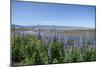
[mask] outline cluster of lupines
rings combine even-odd
[[[54,33],[53,31],[53,36],[52,34],[50,38],[50,36],[46,36],[43,40],[43,37],[41,35],[40,29],[37,36],[31,35],[26,35],[22,36],[21,34],[17,34],[19,35],[17,36],[12,37],[12,62],[16,64],[23,64],[21,65],[26,64],[24,65],[31,64],[35,64],[33,65],[40,64],[47,64],[62,63],[76,62],[87,61],[95,61],[96,59],[96,52],[95,47],[94,49],[91,45],[91,43],[80,43],[77,45],[83,44],[80,47],[72,45],[75,43],[76,44],[74,41],[76,40],[63,40],[65,39],[61,36],[58,36],[56,31],[56,29]],[[79,41],[82,42],[82,40]]]

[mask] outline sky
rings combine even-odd
[[[85,27],[95,27],[95,8],[96,10],[95,6],[84,5],[83,7],[83,5],[79,5],[65,4],[60,4],[48,3],[44,3],[28,2],[20,2],[13,0],[12,1],[12,22],[10,23],[14,24],[27,26],[28,24],[28,26],[31,25],[51,25],[66,26],[70,26]]]

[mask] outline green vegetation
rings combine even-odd
[[[12,37],[11,41],[12,47],[11,46],[12,50],[12,62],[15,64],[27,65],[28,63],[28,65],[31,64],[37,65],[42,64],[49,64],[62,63],[77,62],[93,61],[97,60],[96,59],[96,49],[91,46],[91,44],[83,44],[85,45],[81,47],[69,46],[68,48],[64,48],[64,42],[62,41],[52,41],[48,43],[45,43],[45,41],[41,39],[39,39],[32,35],[27,35],[25,36],[16,36]]]

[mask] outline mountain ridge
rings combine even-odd
[[[29,25],[25,26],[21,25],[11,24],[12,27],[21,28],[89,28],[96,29],[92,27],[80,27],[76,26],[78,27],[74,26],[63,26],[51,25]]]

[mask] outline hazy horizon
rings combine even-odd
[[[12,24],[14,25],[25,26],[61,26],[63,25],[41,25],[43,24],[39,25],[41,24],[33,25],[24,25],[16,24]],[[94,27],[88,27],[76,26],[66,26],[67,27],[75,27],[86,28],[96,28]],[[64,26],[63,24],[64,28],[65,26]]]

